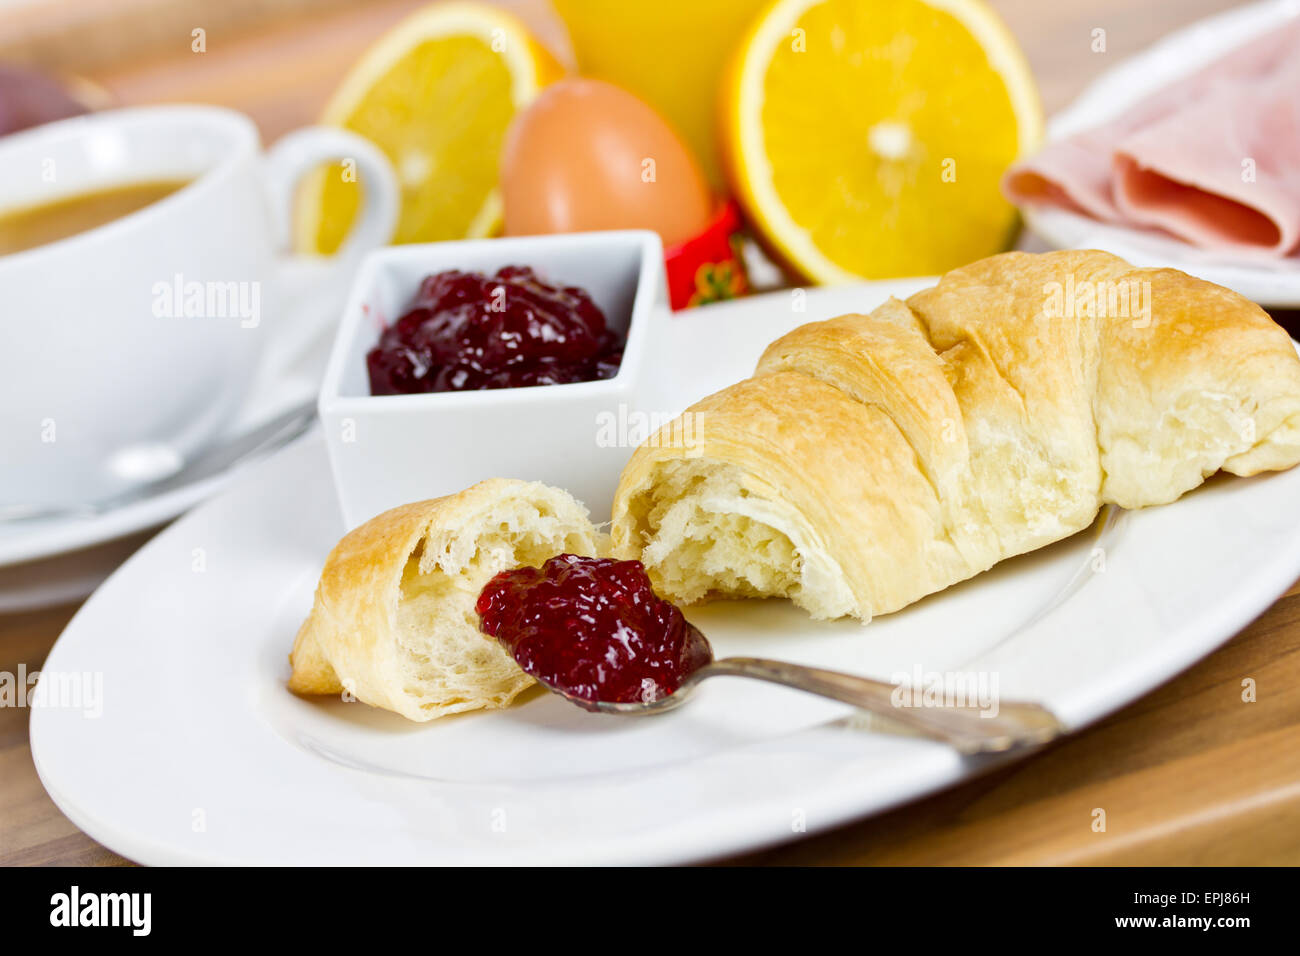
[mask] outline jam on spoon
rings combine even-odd
[[[372,395],[474,390],[579,382],[610,378],[618,371],[624,344],[622,337],[607,326],[605,315],[582,288],[549,284],[525,266],[506,266],[493,275],[451,269],[426,277],[403,317],[382,332],[378,343],[366,356]]]
[[[1048,709],[1034,703],[1001,700],[994,716],[977,706],[900,707],[893,683],[780,661],[741,657],[713,660],[711,647],[702,633],[686,621],[678,608],[655,595],[642,563],[561,554],[538,568],[525,567],[498,573],[483,589],[476,604],[482,632],[499,640],[524,671],[549,688],[588,710],[627,715],[663,713],[684,703],[702,680],[712,676],[746,677],[802,690],[878,713],[965,753],[993,752],[1042,744],[1067,729]]]
[[[600,703],[645,703],[671,695],[690,674],[709,663],[713,655],[706,639],[673,604],[656,596],[642,562],[592,558],[563,554],[548,560],[541,568],[524,567],[499,573],[483,588],[476,605],[483,633],[498,640],[527,674],[590,710]]]

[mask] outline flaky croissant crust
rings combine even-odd
[[[659,590],[684,603],[716,595],[787,595],[818,617],[852,615],[867,621],[985,570],[998,561],[1045,545],[1086,528],[1105,503],[1133,509],[1171,502],[1220,469],[1240,476],[1287,468],[1300,461],[1300,361],[1287,334],[1258,307],[1231,291],[1171,269],[1136,269],[1104,251],[1066,251],[1042,254],[1006,253],[957,269],[905,302],[892,299],[868,315],[848,315],[800,327],[768,346],[753,377],[707,397],[636,451],[623,473],[614,504],[613,543],[620,555],[643,557]]]
[[[474,605],[482,586],[497,572],[523,564],[536,565],[561,551],[594,556],[604,545],[585,508],[565,492],[540,484],[500,478],[483,481],[455,495],[404,505],[377,516],[345,535],[325,560],[311,611],[299,630],[290,657],[289,689],[303,695],[343,695],[421,722],[464,711],[501,708],[534,683],[496,642],[480,633]]]

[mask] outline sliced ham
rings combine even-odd
[[[1300,247],[1300,19],[1292,19],[1205,67],[1147,97],[1110,122],[1047,145],[1039,154],[1012,167],[1004,180],[1004,191],[1017,204],[1056,204],[1105,221],[1159,228],[1205,248],[1285,256]]]

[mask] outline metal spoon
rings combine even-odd
[[[95,501],[71,504],[53,503],[20,503],[0,504],[0,523],[53,518],[88,518],[103,514],[130,503],[183,487],[219,474],[238,464],[284,445],[305,432],[315,419],[316,403],[314,399],[295,406],[260,425],[219,444],[205,449],[179,469],[166,477],[130,488],[123,492]]]
[[[643,702],[622,703],[596,702],[571,696],[562,689],[538,677],[545,687],[586,709],[603,713],[634,716],[662,713],[683,705],[704,679],[720,676],[746,677],[786,686],[846,703],[889,719],[928,737],[949,744],[963,754],[1006,751],[1021,746],[1041,745],[1068,729],[1047,709],[1034,703],[999,701],[994,714],[978,706],[902,706],[894,701],[898,685],[834,671],[767,659],[736,657],[713,660],[711,647],[700,631],[691,629],[703,646],[695,651],[707,654],[707,662],[687,676],[673,693]]]

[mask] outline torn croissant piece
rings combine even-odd
[[[1240,476],[1288,468],[1300,461],[1300,361],[1287,334],[1256,306],[1230,291],[1170,269],[1136,269],[1106,252],[997,255],[946,274],[936,286],[873,311],[804,325],[768,346],[753,377],[700,401],[636,451],[622,475],[614,505],[613,546],[619,557],[640,557],[661,596],[683,604],[714,597],[787,597],[817,618],[855,617],[867,622],[1011,558],[1087,528],[1105,503],[1134,509],[1171,502],[1220,469]]]
[[[501,646],[480,632],[474,604],[484,584],[499,571],[526,565],[538,566],[560,552],[594,557],[601,549],[601,538],[582,505],[565,492],[537,483],[493,478],[454,495],[399,507],[380,515],[347,534],[328,556],[309,616],[300,628],[292,650],[289,688],[299,694],[339,694],[346,690],[360,700],[421,722],[457,712],[504,707],[535,681],[521,670]]]

